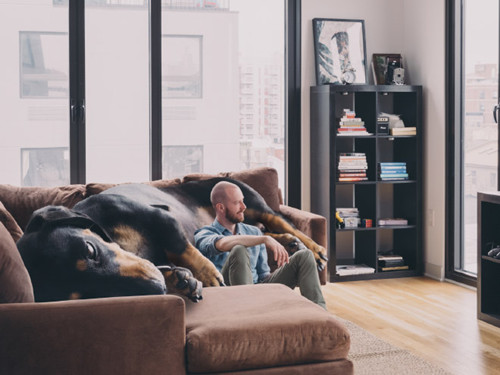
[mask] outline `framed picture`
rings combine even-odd
[[[315,18],[313,21],[313,30],[315,54],[316,76],[316,81],[317,85],[328,84],[363,84],[367,83],[366,70],[366,52],[364,20],[327,19]]]
[[[388,67],[395,68],[403,68],[403,62],[401,54],[373,54],[372,61],[372,68],[374,79],[374,83],[378,85],[392,84],[393,79],[389,76],[391,72],[388,69]]]

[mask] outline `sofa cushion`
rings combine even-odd
[[[25,228],[33,212],[38,209],[50,205],[62,205],[71,208],[85,197],[85,185],[78,185],[77,184],[51,188],[41,187],[17,187],[9,185],[0,185],[0,199],[17,222],[21,228]]]
[[[218,372],[270,367],[304,363],[331,361],[346,358],[350,344],[350,338],[347,329],[329,313],[285,286],[278,284],[260,284],[239,286],[203,288],[204,297],[202,302],[197,304],[189,303],[186,307],[186,324],[187,340],[186,347],[188,371],[193,373],[206,372]]]
[[[10,234],[2,223],[0,223],[0,303],[30,302],[34,301],[33,289],[29,275],[16,246]]]
[[[276,169],[265,167],[251,169],[238,172],[223,172],[215,175],[207,174],[191,174],[184,177],[182,182],[207,179],[217,177],[225,177],[234,179],[246,183],[258,192],[263,197],[266,202],[274,211],[279,212],[280,204],[280,190],[278,184],[278,175]]]
[[[23,234],[22,230],[17,223],[10,213],[5,207],[1,201],[0,203],[0,223],[2,223],[10,234],[16,243]]]

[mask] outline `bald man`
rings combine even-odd
[[[221,273],[227,285],[238,285],[262,283],[282,283],[293,289],[298,285],[302,295],[326,309],[325,302],[321,291],[316,262],[311,251],[306,249],[298,251],[289,257],[288,253],[284,247],[272,237],[263,234],[259,228],[243,223],[245,207],[243,193],[237,185],[226,181],[221,181],[213,187],[211,194],[211,202],[217,216],[212,224],[204,227],[195,232],[195,245],[207,258],[211,260]],[[270,251],[278,265],[278,269],[271,274],[268,262],[268,254],[266,249]]]

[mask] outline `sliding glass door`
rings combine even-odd
[[[162,10],[162,157],[164,178],[181,177],[188,173],[214,173],[260,167],[273,167],[278,170],[281,187],[284,192],[285,149],[285,2],[281,0],[229,0],[225,1],[203,2],[203,6],[181,7],[174,2],[164,2]]]
[[[112,182],[140,182],[149,180],[149,63],[148,40],[148,9],[147,4],[139,6],[133,2],[117,1],[104,6],[93,0],[85,0],[85,51],[86,105],[86,149],[87,181]]]
[[[498,155],[499,132],[494,117],[495,107],[498,103],[499,85],[499,5],[498,0],[452,0],[448,8],[454,10],[449,19],[456,22],[449,22],[450,34],[453,33],[454,50],[450,55],[449,63],[454,68],[455,78],[449,77],[452,89],[449,93],[454,100],[450,102],[453,107],[449,132],[452,136],[449,140],[449,145],[453,145],[454,160],[450,160],[449,179],[448,195],[455,197],[449,207],[454,216],[449,218],[448,225],[450,244],[448,251],[448,276],[473,280],[477,273],[477,191],[498,191],[499,168]]]
[[[209,1],[187,0],[50,0],[24,1],[0,0],[0,39],[2,47],[0,97],[3,109],[0,130],[1,183],[29,186],[53,186],[71,183],[100,182],[114,183],[178,177],[191,173],[213,173],[259,167],[272,167],[277,170],[282,191],[294,193],[289,203],[300,206],[300,46],[300,0],[227,0]],[[296,145],[286,165],[288,143]]]
[[[0,1],[0,42],[2,58],[0,60],[0,102],[2,107],[0,125],[0,183],[29,186],[50,186],[66,184],[70,182],[69,165],[69,113],[68,109],[69,87],[68,6],[54,7],[51,1],[41,1],[35,5],[31,2]]]

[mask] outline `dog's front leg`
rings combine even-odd
[[[158,268],[164,277],[167,288],[167,292],[184,296],[194,302],[198,302],[203,299],[202,294],[202,283],[193,277],[192,272],[187,268],[172,266],[158,266]]]
[[[276,240],[282,245],[283,245],[289,254],[292,255],[299,250],[306,249],[306,246],[295,236],[289,233],[279,234],[268,232],[264,234],[272,237]]]
[[[168,259],[177,266],[180,266],[191,270],[195,278],[202,282],[204,287],[217,286],[223,286],[224,282],[223,277],[211,261],[201,254],[201,252],[188,242],[184,251],[180,254],[168,253]]]
[[[315,257],[319,271],[323,270],[326,266],[328,259],[326,249],[318,244],[309,237],[294,227],[281,217],[273,213],[266,212],[262,212],[255,210],[247,209],[246,216],[254,219],[255,221],[260,222],[269,230],[281,234],[289,233],[298,238],[305,246],[307,248],[312,251]]]

